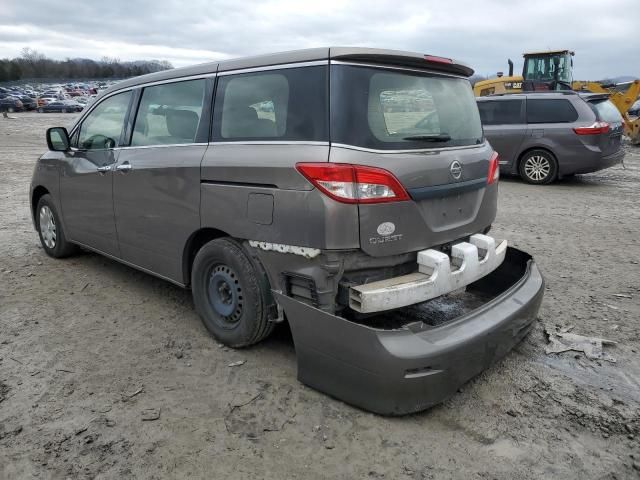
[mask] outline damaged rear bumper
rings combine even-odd
[[[327,313],[274,291],[277,300],[286,313],[294,340],[298,364],[298,379],[305,384],[363,409],[382,414],[399,415],[423,410],[442,401],[454,393],[463,384],[502,357],[529,332],[536,317],[543,296],[544,280],[530,255],[509,246],[502,265],[485,277],[467,287],[469,294],[477,293],[488,300],[477,308],[437,326],[431,326],[421,321],[406,324],[402,328],[390,330],[375,328]]]

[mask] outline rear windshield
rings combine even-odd
[[[604,101],[589,102],[590,105],[595,112],[597,116],[600,121],[604,121],[610,123],[621,123],[623,119],[620,113],[611,101],[607,100],[602,100]]]
[[[416,72],[345,65],[333,65],[331,76],[331,142],[377,149],[417,149],[475,145],[483,142],[483,136],[479,113],[470,84],[466,79],[438,76]]]

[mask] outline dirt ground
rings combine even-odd
[[[640,176],[640,148],[628,147],[625,169],[619,167],[537,188],[513,179],[501,179],[500,210],[492,234],[534,254],[547,280],[546,294],[535,330],[505,359],[462,388],[452,399],[424,413],[398,418],[387,418],[364,412],[305,387],[296,380],[295,350],[286,325],[280,326],[272,337],[254,348],[238,351],[220,347],[208,334],[192,308],[190,292],[89,252],[60,262],[45,256],[31,224],[27,194],[34,162],[44,149],[45,127],[71,122],[72,115],[34,113],[0,121],[0,479],[98,478],[369,479],[640,479]],[[575,333],[607,338],[618,343],[605,349],[617,362],[592,361],[577,352],[546,356],[544,328],[570,328]]]

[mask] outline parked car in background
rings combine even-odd
[[[631,107],[628,111],[628,114],[631,116],[640,116],[640,99],[638,99]]]
[[[49,96],[42,96],[38,98],[37,99],[37,106],[40,107],[48,104],[52,102],[55,102],[60,101],[58,98]]]
[[[79,112],[83,109],[82,105],[70,104],[64,101],[54,101],[49,103],[38,108],[38,112],[43,113],[57,112],[64,113]]]
[[[33,98],[27,95],[23,95],[19,97],[20,100],[23,104],[25,110],[35,110],[37,107],[37,101]]]
[[[0,100],[0,111],[5,112],[18,112],[24,110],[24,106],[20,99],[14,97],[8,96]]]
[[[500,172],[519,176],[530,184],[548,184],[559,178],[575,174],[592,172],[610,167],[621,162],[625,156],[622,146],[623,122],[621,115],[605,94],[594,94],[571,92],[547,92],[488,96],[477,98],[478,105],[486,137],[500,156]]]

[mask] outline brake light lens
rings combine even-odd
[[[489,161],[489,164],[487,180],[487,184],[492,184],[498,181],[499,177],[499,157],[498,153],[494,151]]]
[[[579,135],[594,135],[608,133],[610,126],[607,122],[600,121],[594,123],[587,127],[580,127],[574,128],[574,132]]]
[[[408,194],[393,174],[383,169],[356,165],[324,163],[298,163],[295,168],[316,187],[325,194],[334,200],[344,203],[360,204],[393,202],[410,200]]]
[[[428,55],[424,55],[424,59],[429,62],[441,63],[452,64],[453,60],[449,58],[440,57],[436,56]]]

